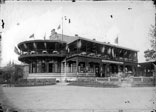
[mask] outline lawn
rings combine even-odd
[[[123,112],[145,112],[150,110],[153,109],[156,103],[156,99],[155,97],[156,91],[154,87],[130,88],[131,87],[125,88],[105,88],[83,87],[71,86],[61,85],[52,85],[54,86],[50,86],[28,87],[5,87],[1,88],[3,93],[3,99],[7,101],[5,103],[9,102],[8,104],[19,109],[30,111],[34,111],[36,112],[40,111],[45,112],[43,111],[50,112],[79,112],[81,111],[86,112],[90,112],[94,110],[94,112],[111,112],[120,112],[116,110],[122,109],[126,110]]]

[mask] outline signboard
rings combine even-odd
[[[102,60],[102,62],[106,63],[110,63],[121,64],[125,64],[122,62],[114,61],[106,60]]]

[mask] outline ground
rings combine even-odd
[[[130,88],[132,87],[122,88],[105,88],[83,87],[72,86],[60,85],[54,85],[53,86],[49,86],[27,87],[4,87],[2,88],[3,94],[3,98],[7,99],[7,102],[17,108],[24,110],[39,111],[39,110],[43,112],[46,110],[46,112],[50,112],[53,108],[53,112],[65,112],[66,108],[72,110],[69,112],[82,112],[80,111],[87,112],[97,112],[95,111],[102,112],[110,112],[108,111],[115,112],[120,112],[115,110],[124,109],[125,111],[123,112],[129,112],[129,111],[133,112],[137,111],[138,112],[145,112],[155,108],[156,102],[154,102],[155,98],[156,91],[154,87],[144,87],[136,88],[138,87]],[[60,109],[57,111],[55,110]]]

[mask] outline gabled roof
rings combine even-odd
[[[73,36],[63,35],[63,39],[62,36],[62,34],[56,34],[58,35],[58,39],[61,40],[65,41],[67,44],[68,44],[78,39],[79,39],[79,37]]]

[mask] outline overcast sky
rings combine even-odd
[[[144,51],[149,48],[148,35],[150,27],[155,24],[155,8],[152,1],[122,1],[124,2],[118,1],[109,1],[105,2],[74,2],[76,3],[68,2],[7,2],[1,6],[0,13],[0,19],[4,19],[5,25],[5,30],[0,29],[3,33],[2,36],[2,66],[10,61],[14,61],[18,63],[18,56],[14,52],[14,47],[20,42],[25,40],[29,40],[29,36],[34,33],[35,35],[35,39],[42,39],[46,33],[46,38],[49,39],[50,32],[53,28],[57,29],[57,28],[61,22],[61,17],[65,16],[72,21],[70,24],[66,21],[64,21],[64,29],[63,27],[64,34],[73,36],[77,34],[82,37],[85,37],[91,39],[95,38],[97,41],[110,42],[113,44],[116,37],[118,36],[119,40],[119,46],[122,46],[134,49],[139,50],[138,56],[139,62],[145,61],[144,56]],[[61,34],[61,29],[56,31]]]

